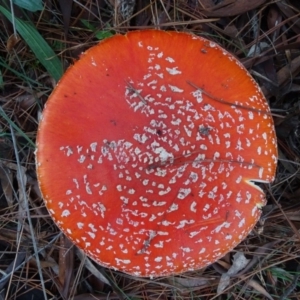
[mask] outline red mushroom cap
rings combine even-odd
[[[253,182],[271,182],[274,178],[277,159],[276,140],[273,123],[267,102],[258,86],[246,70],[233,56],[216,44],[203,38],[184,33],[148,30],[134,32],[109,38],[90,49],[67,71],[48,100],[39,128],[37,140],[37,172],[41,190],[48,210],[55,222],[68,237],[101,265],[139,276],[156,276],[178,273],[207,266],[224,255],[244,239],[254,226],[261,215],[261,208],[265,203],[265,193]]]

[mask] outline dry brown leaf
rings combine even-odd
[[[40,264],[41,268],[52,268],[57,266],[57,265],[55,261],[46,260],[48,261],[40,260]],[[34,257],[32,260],[36,261]]]
[[[298,34],[300,33],[299,16],[299,12],[290,5],[286,2],[288,1],[277,1],[276,4],[280,10],[283,15],[288,19],[290,19],[290,24],[291,22],[293,26],[291,26],[296,33]]]
[[[272,242],[271,242],[257,248],[254,252],[253,258],[251,259],[244,269],[235,275],[237,277],[238,277],[253,269],[257,264],[259,261],[259,257],[265,256],[266,254],[267,253],[271,251],[275,245],[279,243],[282,240],[276,240]]]
[[[136,18],[136,22],[137,26],[142,26],[148,23],[152,16],[151,9],[151,5],[149,1],[147,0],[136,0],[136,8],[137,14],[135,18]]]
[[[300,222],[300,211],[298,208],[297,210],[289,212],[286,213],[286,215],[289,219],[291,221]],[[281,214],[276,218],[285,219],[285,217]],[[296,222],[295,225],[297,224]]]
[[[274,59],[273,57],[269,57],[269,58],[259,63],[254,66],[253,67],[252,73],[253,73],[258,76],[262,79],[264,84],[264,88],[268,91],[269,94],[273,95],[277,95],[278,93],[278,83],[276,71],[274,63]],[[261,53],[269,49],[270,45],[263,41],[255,44],[250,48],[248,52],[247,57],[253,57],[262,56]]]
[[[26,215],[26,211],[28,204],[27,198],[26,197],[27,195],[23,193],[23,185],[24,187],[24,191],[27,183],[26,168],[22,166],[19,166],[19,171],[16,172],[16,176],[18,184],[18,190],[19,190],[18,194],[19,214],[19,218],[21,222],[23,221]],[[27,229],[29,232],[28,228]]]
[[[18,35],[14,34],[13,34],[8,38],[6,46],[8,52],[12,51],[17,44],[21,39]]]
[[[244,253],[240,252],[237,252],[237,253],[233,255],[233,260],[232,265],[226,273],[222,274],[217,290],[218,295],[220,293],[221,293],[229,286],[231,277],[234,276],[240,271],[246,267],[250,260],[245,257]]]
[[[286,65],[277,72],[277,75],[278,85],[281,86],[292,82],[295,77],[300,73],[300,56],[297,56],[296,58],[292,60],[290,64]],[[262,90],[266,97],[269,97],[270,95],[269,91],[266,88],[262,87]]]
[[[199,3],[202,8],[209,8],[213,6],[214,4],[213,0],[198,0]]]
[[[262,286],[256,281],[252,279],[250,280],[248,280],[246,284],[251,287],[255,289],[256,291],[262,295],[263,295],[270,300],[274,300],[274,298],[267,292],[263,286]]]
[[[282,164],[285,170],[287,170],[290,174],[294,174],[296,175],[298,171],[297,170],[293,164],[289,163],[289,161],[287,157],[285,156],[284,152],[279,149],[278,152],[278,156],[281,161]]]
[[[175,277],[173,278],[172,279],[172,284],[180,288],[184,287],[184,288],[203,287],[208,286],[210,285],[212,280],[210,280],[206,277],[192,277],[188,278],[180,277]]]
[[[20,165],[20,166],[14,163],[6,162],[4,163],[6,167],[15,171],[16,171],[16,176],[18,184],[19,193],[18,194],[19,214],[19,219],[21,222],[25,219],[26,215],[26,210],[27,204],[26,193],[25,196],[22,189],[22,185],[26,186],[27,183],[26,168]],[[27,230],[28,230],[28,226],[24,225],[26,229]]]
[[[86,268],[96,277],[103,282],[109,285],[110,285],[110,282],[104,276],[92,263],[89,258],[87,258],[84,252],[78,248],[76,250],[77,257],[78,256],[81,261],[84,261],[85,265]]]
[[[279,84],[284,84],[292,81],[292,79],[296,77],[299,74],[300,70],[300,56],[297,57],[291,61],[290,65],[287,65],[278,71],[277,75]]]
[[[13,206],[13,183],[12,185],[13,179],[13,175],[10,169],[6,167],[2,164],[0,164],[0,181],[4,196],[5,196],[8,206],[11,207]]]
[[[266,0],[255,0],[249,1],[239,0],[233,1],[235,0],[226,0],[219,4],[212,8],[212,7],[204,14],[209,17],[229,17],[245,13],[256,8],[260,6],[266,2]]]
[[[69,28],[70,21],[72,8],[73,0],[59,0],[59,3],[61,11],[63,16],[64,26],[64,30],[65,36],[67,36]]]
[[[282,22],[282,16],[279,11],[275,7],[271,7],[269,11],[267,16],[267,20],[268,28],[271,29],[277,26]],[[278,36],[280,31],[280,27],[278,27],[276,31],[273,33],[273,37],[275,38],[276,37]]]
[[[223,258],[219,260],[212,264],[212,266],[219,274],[223,274],[223,273],[227,272],[231,265],[231,257],[230,253],[227,253]]]
[[[234,26],[236,25],[231,23],[224,28],[224,33],[230,37],[235,38],[239,35],[239,32],[236,26]]]

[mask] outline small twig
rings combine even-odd
[[[126,81],[125,81],[128,86],[127,87],[128,90],[133,93],[136,94],[139,99],[146,105],[147,105],[147,101],[142,97],[138,90],[134,88],[130,82]]]
[[[249,111],[271,115],[269,112],[262,110],[249,107],[244,106],[239,104],[232,103],[216,97],[211,94],[207,92],[203,89],[199,87],[193,83],[189,81],[187,81],[187,83],[207,96],[213,100],[223,104],[228,105],[235,108],[245,109],[245,110]]]
[[[260,166],[252,163],[244,162],[235,160],[219,159],[201,159],[189,160],[189,159],[181,161],[181,160],[186,158],[196,153],[193,153],[186,156],[182,156],[174,158],[173,158],[163,161],[156,162],[148,165],[146,169],[150,170],[163,167],[167,167],[171,165],[181,165],[195,163],[209,163],[214,162],[225,163],[229,163],[247,165],[256,168],[260,168]]]

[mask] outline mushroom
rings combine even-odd
[[[101,42],[87,51],[65,74],[51,95],[44,110],[38,129],[36,159],[39,184],[47,208],[54,221],[67,236],[90,257],[103,266],[138,276],[159,276],[179,273],[204,267],[218,260],[242,241],[253,228],[261,215],[261,209],[266,203],[265,194],[256,182],[271,182],[274,178],[277,160],[276,138],[269,106],[259,87],[238,60],[215,43],[206,39],[186,33],[167,32],[155,30],[133,31],[125,35],[116,35]]]

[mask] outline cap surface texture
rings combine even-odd
[[[204,267],[222,257],[248,235],[261,215],[261,208],[265,203],[265,193],[253,182],[270,182],[274,179],[277,157],[276,138],[268,104],[258,86],[242,65],[229,53],[211,41],[185,33],[148,30],[134,32],[109,38],[88,50],[73,66],[68,69],[50,97],[44,110],[38,130],[36,159],[39,184],[49,213],[60,228],[70,239],[101,265],[139,276],[158,276],[179,273]]]

